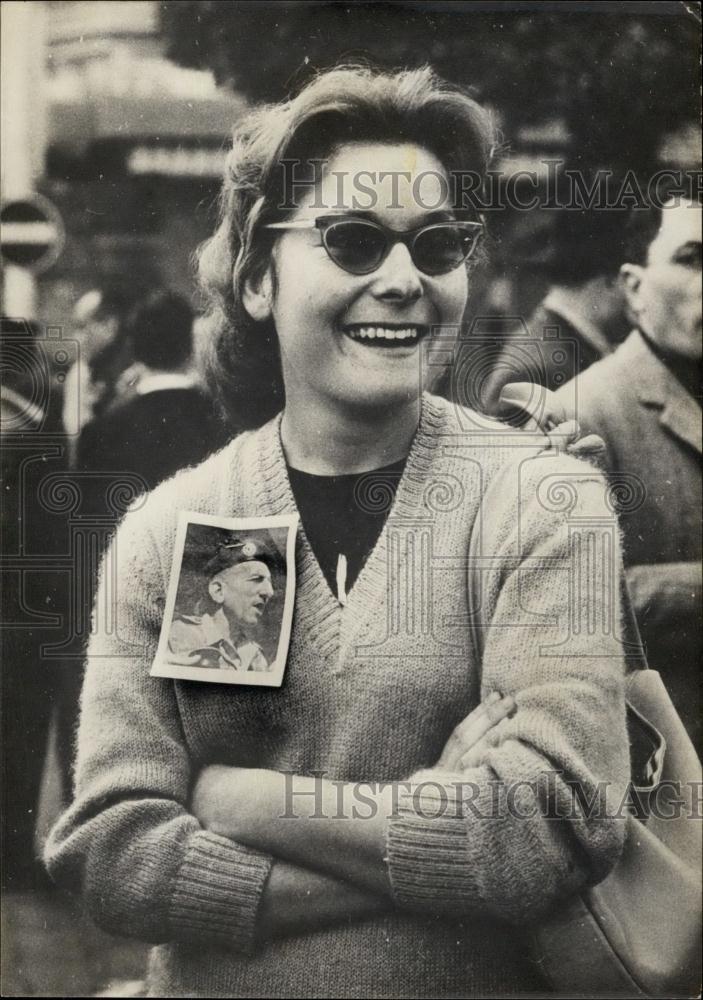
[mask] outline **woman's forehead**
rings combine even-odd
[[[391,219],[394,214],[408,216],[452,208],[451,186],[447,172],[438,157],[427,148],[411,143],[354,142],[339,146],[319,167],[319,183],[313,188],[308,186],[296,204],[301,213],[311,210],[334,213],[347,211],[368,212]]]

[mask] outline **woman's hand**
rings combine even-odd
[[[505,718],[510,717],[517,711],[517,705],[511,696],[503,696],[498,692],[493,692],[460,723],[455,727],[448,740],[436,765],[438,769],[450,771],[462,771],[478,765],[483,751],[486,745],[485,736]]]
[[[220,825],[220,811],[223,801],[221,786],[225,773],[229,774],[232,769],[219,765],[210,765],[201,770],[193,788],[191,800],[191,811],[205,829],[227,835],[215,827]]]
[[[261,940],[303,933],[307,930],[329,929],[333,925],[367,918],[388,910],[393,905],[387,896],[367,892],[341,879],[276,859],[264,889],[257,919],[258,936]]]

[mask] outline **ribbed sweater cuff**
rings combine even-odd
[[[476,896],[476,886],[469,860],[466,825],[462,813],[460,788],[437,781],[437,771],[413,776],[411,786],[399,795],[397,809],[389,822],[387,840],[387,860],[392,893],[397,906],[416,910],[434,909],[455,914],[464,912]]]
[[[244,953],[250,953],[255,947],[255,925],[262,892],[272,864],[270,857],[207,831],[199,831],[192,836],[183,862],[180,868],[171,900],[170,923],[176,937],[187,941],[200,940],[209,946],[219,945]]]

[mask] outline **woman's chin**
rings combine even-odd
[[[406,407],[414,401],[419,402],[425,387],[419,377],[414,379],[397,380],[390,385],[388,380],[376,381],[370,378],[358,382],[351,391],[336,393],[334,397],[341,408],[371,413],[380,413],[385,416],[391,411]]]

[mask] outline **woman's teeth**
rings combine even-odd
[[[381,326],[363,326],[361,327],[348,328],[346,332],[352,339],[368,341],[376,340],[381,341],[387,341],[414,342],[420,337],[420,327],[410,326],[402,328],[392,328]]]

